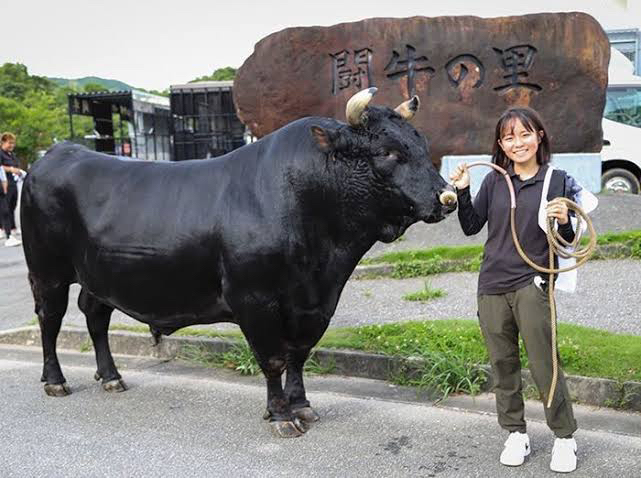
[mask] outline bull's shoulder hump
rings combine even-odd
[[[346,124],[331,118],[311,116],[298,119],[263,137],[259,142],[268,142],[305,131],[306,133],[313,126],[319,126],[327,128],[338,128]]]

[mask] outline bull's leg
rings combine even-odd
[[[242,329],[265,376],[267,387],[267,410],[264,417],[269,419],[273,431],[278,437],[290,438],[302,435],[307,429],[304,423],[293,416],[289,402],[283,390],[281,377],[286,367],[286,355],[282,341],[275,330],[265,327],[257,327],[255,322],[251,330]],[[261,328],[260,334],[256,329]]]
[[[267,409],[266,413],[275,434],[284,438],[290,438],[302,435],[307,429],[304,423],[299,419],[293,416],[289,402],[283,391],[281,377],[286,365],[284,354],[277,356],[273,356],[266,360],[257,359],[266,378],[267,386]]]
[[[43,370],[41,381],[45,382],[44,389],[47,395],[57,397],[69,395],[71,391],[62,372],[56,353],[56,344],[62,321],[67,308],[69,288],[69,283],[52,283],[38,280],[29,273],[29,279],[35,303],[35,311],[38,317],[41,333],[41,338],[43,350]]]
[[[109,392],[122,392],[128,389],[122,380],[113,360],[108,341],[108,329],[113,308],[102,303],[82,289],[78,299],[78,305],[85,315],[87,325],[94,347],[97,365],[97,370],[94,377],[97,380],[102,379],[102,385],[104,389]]]
[[[319,420],[318,414],[311,408],[310,403],[307,399],[303,379],[303,374],[304,364],[308,357],[311,349],[308,347],[300,347],[298,348],[290,348],[287,355],[287,366],[285,392],[294,416],[308,423],[314,422]]]

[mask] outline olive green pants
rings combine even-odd
[[[500,295],[478,295],[479,322],[488,349],[494,381],[499,426],[509,431],[525,432],[524,406],[519,355],[519,333],[523,339],[528,357],[530,372],[546,405],[552,377],[552,359],[550,314],[548,293],[532,283],[518,290]],[[556,436],[561,438],[570,436],[577,428],[572,409],[571,400],[560,365],[560,358],[558,380],[551,408],[544,406],[547,423]]]

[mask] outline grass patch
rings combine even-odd
[[[476,320],[437,320],[329,329],[319,343],[317,347],[358,350],[408,358],[415,357],[424,359],[427,365],[419,371],[414,370],[394,377],[396,383],[434,388],[444,395],[459,392],[474,394],[479,391],[486,378],[479,364],[488,364],[487,351]],[[624,335],[576,325],[560,323],[558,327],[559,349],[565,373],[569,374],[612,379],[620,382],[631,381],[641,382],[641,336]],[[239,346],[244,348],[218,357],[201,357],[196,361],[214,366],[226,366],[237,370],[241,373],[254,373],[258,370],[250,363],[254,360],[245,341],[239,341]],[[186,328],[179,331],[175,335],[192,336],[221,337],[236,340],[243,339],[239,331],[216,331]],[[306,368],[308,372],[331,373],[332,367],[327,364],[318,364],[312,355]],[[148,333],[147,327],[113,326],[110,328]],[[522,346],[520,357],[523,368],[528,366],[527,357]]]
[[[467,246],[442,246],[429,249],[400,251],[387,253],[377,257],[362,260],[361,263],[364,264],[390,263],[391,264],[415,261],[427,261],[436,259],[443,260],[453,260],[474,259],[483,253],[483,246],[479,245],[471,245]]]
[[[606,233],[602,234],[597,237],[597,244],[601,245],[603,244],[626,243],[632,241],[641,241],[641,230],[632,230],[630,231],[619,232],[613,233]],[[583,237],[582,241],[586,241],[587,244],[587,239]]]
[[[219,338],[242,340],[244,339],[243,333],[238,330],[223,330],[201,329],[188,327],[179,330],[172,334],[174,336],[200,337]],[[145,325],[132,325],[112,323],[109,328],[109,330],[119,330],[137,333],[150,334],[149,327]]]
[[[351,329],[351,333],[358,337],[359,346],[354,348],[368,351],[409,357],[416,356],[428,356],[433,353],[449,354],[453,358],[458,357],[469,363],[488,364],[488,355],[476,320],[440,320],[436,321],[414,322],[367,326]],[[607,378],[620,381],[641,381],[641,336],[617,334],[601,330],[576,325],[560,323],[558,327],[558,342],[564,370],[568,374]],[[524,368],[528,366],[527,356],[521,346],[521,363]]]
[[[360,262],[364,264],[371,264],[386,263],[394,265],[393,277],[398,279],[427,276],[433,274],[448,272],[474,272],[480,269],[483,251],[483,246],[472,245],[470,246],[445,246],[422,250],[410,250],[387,253],[375,258],[366,259]]]
[[[84,343],[80,345],[79,350],[79,352],[85,353],[91,351],[93,348],[93,344],[91,340],[89,339],[87,339]]]
[[[444,260],[440,258],[431,259],[425,261],[417,260],[406,262],[397,262],[394,266],[392,277],[396,279],[400,279],[420,277],[424,277],[429,275],[450,272],[477,272],[480,270],[481,258],[457,261],[451,260]]]
[[[213,353],[203,347],[193,345],[182,347],[178,358],[210,367],[220,367],[233,369],[243,375],[255,375],[260,372],[260,368],[253,355],[252,351],[246,343],[239,342],[233,346],[230,350],[222,353]]]
[[[238,372],[242,375],[257,375],[261,370],[248,344],[245,341],[234,344],[230,350],[222,353],[214,353],[200,346],[185,346],[180,350],[179,358],[195,363],[211,367],[229,368]],[[305,374],[326,374],[331,373],[335,368],[335,363],[321,363],[312,353],[305,364],[304,371]]]
[[[427,302],[431,300],[445,296],[447,294],[441,289],[432,287],[429,281],[424,281],[424,287],[422,290],[412,293],[404,295],[403,299],[410,301]]]
[[[442,246],[429,249],[401,251],[386,253],[374,258],[363,259],[360,263],[364,265],[368,265],[385,263],[394,265],[392,277],[398,279],[427,276],[433,274],[448,272],[478,272],[482,261],[483,251],[483,245],[467,245],[465,246]],[[599,259],[632,258],[641,259],[641,230],[601,234],[597,239],[597,248],[592,258]],[[587,245],[587,238],[582,238],[581,245]],[[622,246],[612,248],[607,246]]]
[[[619,381],[634,381],[641,382],[641,337],[632,335],[615,334],[610,332],[569,324],[559,324],[559,348],[564,368],[567,373],[586,376],[608,378]]]
[[[597,248],[594,258],[608,258],[607,254],[599,253],[598,246],[604,246],[619,245],[624,246],[627,250],[624,252],[615,253],[616,257],[628,257],[636,259],[641,259],[641,231],[637,230],[628,231],[603,234],[597,237]],[[587,239],[583,238],[581,241],[582,244],[587,244]]]

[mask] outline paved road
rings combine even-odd
[[[331,324],[333,327],[412,320],[460,318],[474,318],[476,314],[476,285],[478,276],[475,272],[435,275],[429,279],[432,287],[441,288],[448,294],[444,297],[424,304],[402,300],[403,295],[424,288],[424,279],[348,281]],[[600,328],[615,332],[641,335],[641,285],[637,279],[641,276],[641,261],[631,260],[595,261],[586,264],[579,272],[579,286],[576,294],[557,293],[560,321]],[[34,319],[33,302],[26,278],[27,272],[21,248],[0,248],[0,330],[20,326]],[[595,227],[601,232],[629,229],[641,229],[641,196],[619,195],[606,195],[600,197],[600,206],[594,216]],[[483,237],[466,238],[461,232],[455,217],[451,217],[441,223],[434,225],[418,224],[409,229],[407,240],[388,245],[377,243],[371,250],[380,252],[384,249],[402,249],[468,242],[480,243]],[[83,325],[85,321],[76,304],[79,286],[73,285],[65,324]],[[112,321],[140,326],[140,323],[116,311]],[[220,324],[216,328],[234,328],[232,324]]]
[[[4,389],[0,397],[0,474],[3,478],[24,477],[216,477],[220,476],[267,477],[512,477],[557,477],[547,469],[553,437],[541,420],[541,403],[527,403],[527,416],[539,417],[528,424],[534,453],[519,470],[504,468],[497,462],[505,435],[499,428],[493,415],[421,403],[401,389],[373,381],[324,377],[308,379],[310,400],[323,418],[302,438],[286,440],[273,437],[260,417],[264,406],[265,393],[261,378],[242,379],[222,372],[145,359],[116,358],[131,390],[114,396],[103,392],[93,379],[94,361],[88,354],[60,353],[60,359],[74,394],[64,398],[45,397],[38,379],[42,363],[39,350],[0,346],[0,372]],[[579,446],[579,468],[572,477],[631,478],[641,476],[641,415],[576,407],[577,420],[585,425],[576,435]]]

